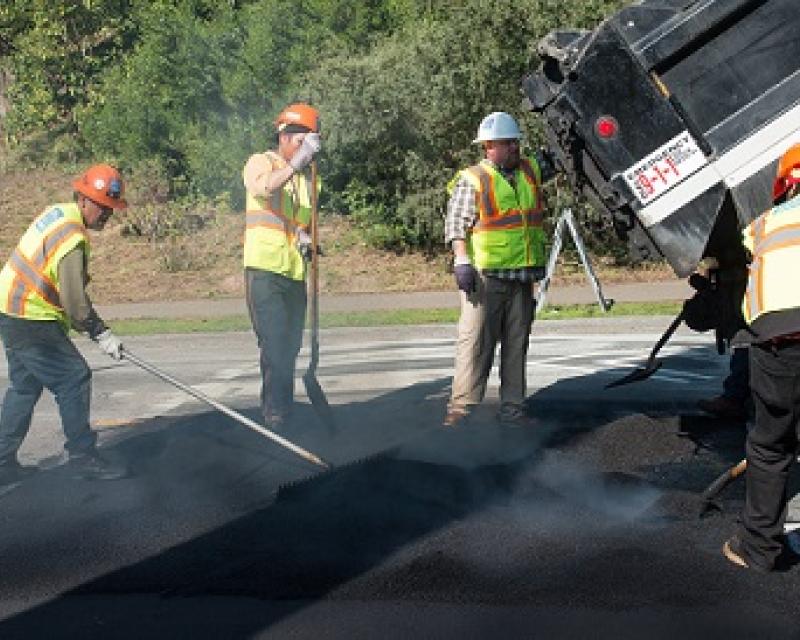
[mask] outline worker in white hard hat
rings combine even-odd
[[[117,169],[107,164],[95,164],[73,181],[74,201],[52,205],[33,220],[0,272],[0,334],[8,363],[9,382],[0,412],[0,486],[16,484],[36,471],[35,467],[20,464],[17,454],[30,428],[35,405],[46,387],[54,395],[61,417],[69,470],[82,479],[113,480],[124,477],[127,472],[125,467],[100,455],[96,445],[97,435],[90,427],[91,369],[68,336],[70,328],[88,334],[104,353],[117,360],[122,358],[122,344],[99,317],[85,291],[89,253],[89,229],[101,231],[114,210],[126,208],[122,177]]]
[[[529,426],[534,423],[525,411],[525,362],[534,310],[533,283],[544,276],[545,257],[545,239],[542,223],[544,209],[541,190],[542,178],[541,163],[534,158],[523,158],[520,153],[521,132],[514,118],[505,112],[494,112],[485,117],[480,124],[474,142],[482,146],[484,157],[478,164],[459,171],[449,185],[450,196],[445,221],[445,240],[453,249],[455,279],[462,298],[452,390],[443,425],[450,428],[460,425],[483,399],[496,345],[500,342],[500,407],[497,417],[500,424],[512,426]]]

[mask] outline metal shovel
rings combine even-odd
[[[644,367],[640,367],[623,377],[606,385],[606,389],[644,380],[648,378],[652,375],[661,367],[662,363],[660,360],[656,360],[656,355],[677,329],[683,321],[684,317],[684,311],[682,310],[671,323],[668,328],[654,346]]]
[[[139,358],[126,349],[122,349],[123,358],[211,406],[242,424],[264,436],[299,456],[305,460],[325,469],[330,469],[331,465],[319,457],[280,436],[243,415],[211,398],[198,390],[176,379],[149,363]]]
[[[311,350],[309,365],[302,379],[309,399],[320,420],[332,431],[336,428],[332,409],[316,377],[316,371],[319,360],[319,288],[318,249],[319,240],[317,195],[318,183],[316,161],[311,162],[311,218],[310,222],[312,243],[309,290],[310,294]]]

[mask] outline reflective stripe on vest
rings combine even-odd
[[[55,307],[61,308],[60,297],[56,285],[38,268],[32,263],[28,261],[17,247],[13,253],[9,261],[10,266],[16,273],[16,279],[21,283],[25,283],[26,288],[34,291],[48,303]],[[9,312],[20,314],[23,310],[22,301],[20,301],[20,308],[9,307]]]
[[[23,236],[0,274],[0,311],[12,315],[29,319],[56,320],[68,328],[67,318],[60,301],[58,282],[58,264],[63,256],[77,246],[83,243],[84,251],[88,253],[88,242],[81,214],[76,205],[71,203],[49,208],[34,221]]]
[[[475,266],[481,269],[508,269],[545,265],[542,203],[538,174],[534,165],[528,159],[522,159],[515,175],[516,189],[512,187],[494,166],[487,162],[466,169],[461,173],[472,183],[476,193],[476,205],[478,212],[478,219],[470,232],[468,240],[468,252]]]
[[[269,197],[248,192],[246,198],[246,221],[243,262],[245,267],[255,268],[283,275],[295,280],[303,280],[305,276],[305,263],[295,246],[295,237],[298,229],[308,230],[310,221],[310,185],[304,173],[297,173],[284,184],[283,188],[270,193]],[[275,152],[266,152],[274,168],[286,167],[286,162]]]
[[[250,211],[246,212],[246,224],[247,228],[263,227],[277,230],[289,235],[294,235],[296,227],[307,231],[309,225],[296,221],[287,218],[282,214],[267,210],[262,210],[258,211]]]
[[[494,229],[510,229],[531,226],[541,226],[543,222],[543,212],[539,211],[527,212],[529,213],[509,212],[508,214],[495,218],[480,219],[473,227],[473,232],[477,233]]]
[[[751,251],[753,258],[749,268],[747,287],[743,303],[743,313],[746,321],[751,324],[760,316],[766,313],[800,307],[800,294],[793,279],[793,270],[786,269],[800,263],[800,197],[791,201],[764,214],[751,223],[745,231],[745,244]],[[781,263],[775,266],[776,260]]]

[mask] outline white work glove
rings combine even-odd
[[[312,258],[312,238],[304,229],[297,229],[295,240],[295,245],[298,251],[306,262],[309,262]]]
[[[321,149],[321,139],[318,133],[311,132],[306,134],[300,146],[289,161],[289,163],[295,171],[299,171],[306,167],[311,161],[316,153]]]
[[[103,352],[116,360],[122,360],[122,354],[123,346],[119,339],[108,329],[107,329],[96,337],[96,341],[100,348]]]

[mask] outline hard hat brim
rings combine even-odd
[[[126,200],[124,198],[114,199],[104,194],[96,192],[88,192],[85,184],[81,179],[77,179],[72,182],[73,189],[85,197],[102,206],[109,207],[115,210],[121,210],[126,209],[128,205]]]

